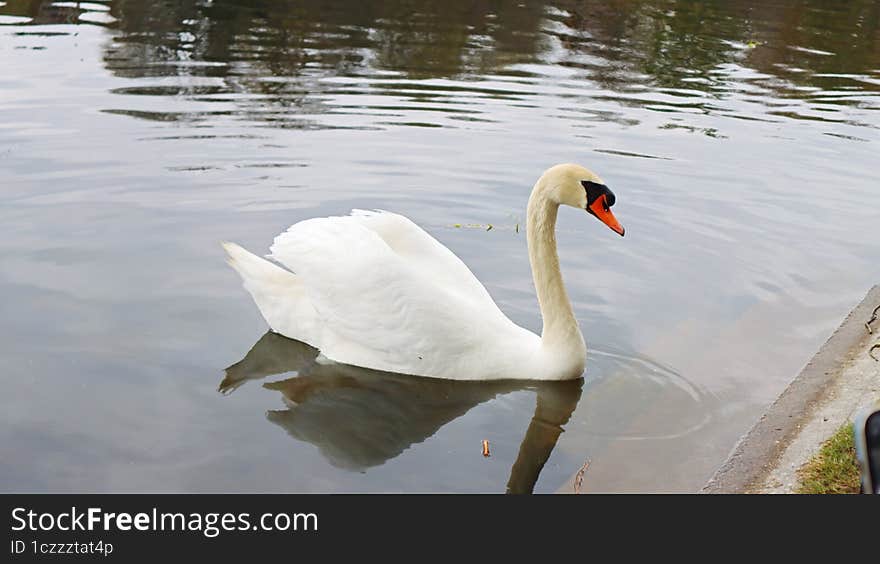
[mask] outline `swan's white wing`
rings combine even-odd
[[[320,321],[307,341],[320,349],[325,356],[339,362],[394,372],[455,378],[468,377],[454,372],[460,370],[479,355],[479,348],[494,329],[502,331],[517,327],[503,315],[467,267],[447,249],[404,217],[386,213],[368,214],[360,213],[352,216],[310,219],[296,224],[276,238],[271,248],[273,258],[291,269],[302,282]]]
[[[458,256],[405,216],[381,210],[352,210],[351,218],[374,232],[399,256],[430,278],[438,285],[459,293],[465,299],[473,301],[480,306],[497,308],[487,290]]]

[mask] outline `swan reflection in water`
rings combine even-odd
[[[583,379],[558,382],[516,381],[475,382],[435,379],[388,373],[332,363],[321,363],[317,350],[305,344],[269,331],[262,336],[242,360],[228,368],[218,390],[226,395],[247,381],[295,371],[297,376],[280,381],[264,383],[264,387],[281,393],[288,409],[268,411],[267,418],[296,439],[313,444],[332,465],[349,470],[360,471],[383,464],[399,455],[412,445],[428,439],[444,425],[468,412],[471,408],[501,395],[520,390],[533,390],[537,397],[536,408],[511,471],[507,487],[508,493],[530,493],[567,422],[579,403]]]

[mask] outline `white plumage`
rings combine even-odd
[[[269,257],[287,269],[257,256],[232,243],[224,243],[231,264],[243,278],[245,286],[273,331],[313,346],[331,361],[396,373],[460,380],[528,379],[567,379],[581,376],[586,351],[560,276],[535,277],[545,323],[543,338],[514,324],[502,313],[478,279],[456,255],[407,218],[390,212],[355,210],[348,216],[309,219],[299,222],[275,238]],[[550,169],[536,185],[529,203],[529,248],[533,270],[558,268],[553,227],[559,202],[584,208],[586,198],[561,187],[557,181],[570,176],[594,180],[595,175],[576,165],[559,165],[565,170]],[[548,315],[555,316],[559,328],[548,335]],[[549,229],[549,241],[539,238]]]

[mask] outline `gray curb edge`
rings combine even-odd
[[[838,377],[846,364],[867,342],[871,336],[864,325],[873,310],[880,302],[880,285],[872,287],[865,297],[847,316],[841,324],[747,434],[740,439],[727,460],[715,473],[703,488],[700,493],[747,493],[761,483],[785,448],[794,438],[810,413],[820,404],[828,385]]]

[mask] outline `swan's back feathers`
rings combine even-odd
[[[349,216],[316,218],[299,222],[275,238],[270,256],[298,274],[311,263],[296,265],[301,258],[296,253],[319,249],[327,255],[333,254],[338,260],[350,260],[354,255],[367,259],[379,259],[388,250],[435,283],[482,307],[497,307],[486,289],[470,270],[454,253],[409,219],[401,215],[380,210],[366,210],[354,209]],[[377,240],[357,226],[370,230],[384,245],[379,245]],[[321,244],[311,238],[329,235],[329,240],[322,240]],[[367,264],[366,268],[375,268],[382,263]],[[370,257],[370,251],[376,251],[376,255]],[[339,254],[330,253],[334,248]]]
[[[354,209],[351,216],[354,220],[373,231],[397,254],[432,278],[439,285],[445,285],[449,290],[460,292],[463,298],[476,301],[483,306],[495,306],[494,302],[486,289],[470,270],[454,253],[409,219],[401,215],[381,210],[370,211]]]
[[[303,288],[320,322],[314,326],[314,334],[303,340],[319,348],[324,355],[339,362],[394,372],[457,378],[479,352],[476,348],[487,331],[517,328],[500,311],[482,285],[455,255],[408,219],[392,213],[355,211],[351,216],[308,219],[296,224],[275,239],[269,256],[291,270]]]

